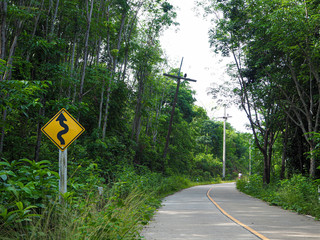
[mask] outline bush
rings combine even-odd
[[[0,224],[13,225],[18,222],[30,221],[30,217],[35,216],[31,214],[31,210],[35,210],[39,208],[45,208],[45,202],[54,199],[57,193],[57,189],[59,174],[49,169],[50,165],[50,161],[43,161],[37,162],[26,159],[21,159],[21,160],[9,162],[5,160],[0,161],[1,170],[0,173],[0,190],[2,194],[0,196]]]
[[[151,172],[147,167],[126,165],[115,165],[114,178],[109,181],[108,185],[103,184],[103,180],[100,176],[101,172],[98,165],[87,159],[81,159],[76,162],[74,161],[69,165],[68,192],[62,196],[65,204],[58,204],[58,173],[51,171],[49,161],[34,162],[26,159],[10,162],[4,161],[0,162],[0,190],[6,194],[0,194],[0,236],[6,236],[6,239],[126,239],[140,239],[140,231],[143,225],[148,223],[155,211],[161,205],[161,198],[185,188],[190,187],[194,184],[184,176],[173,176],[165,177],[159,173]],[[97,186],[104,187],[103,196],[98,193]]]
[[[195,165],[193,169],[191,174],[194,181],[212,181],[213,178],[217,176],[221,173],[222,169],[222,164],[218,159],[214,159],[212,154],[199,153],[196,157],[195,156],[194,163]]]
[[[237,181],[237,188],[241,191],[250,195],[257,196],[255,197],[260,197],[263,192],[263,181],[262,177],[256,174],[249,176],[249,178],[247,182],[244,177],[242,179]]]
[[[174,193],[178,191],[189,187],[192,186],[191,181],[185,178],[186,177],[178,176],[171,176],[169,177],[163,179],[163,180],[157,189],[157,194],[158,192],[159,196],[163,197],[170,194]]]
[[[315,207],[318,202],[317,189],[315,185],[310,179],[301,175],[294,175],[291,179],[285,180],[280,181],[280,189],[282,190],[277,192],[277,195],[280,201],[280,203],[284,208],[294,210],[300,213],[312,214],[312,208]]]
[[[249,178],[249,181],[244,180],[244,179],[237,181],[237,188],[241,191],[250,195],[257,197],[274,205],[277,205],[287,209],[293,210],[299,213],[312,215],[317,218],[320,218],[320,204],[318,200],[317,186],[312,180],[308,178],[301,175],[294,175],[291,179],[282,180],[277,183],[272,185],[263,186],[262,180],[261,176],[254,175]]]

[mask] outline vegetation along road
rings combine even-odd
[[[0,0],[0,240],[70,240],[120,240],[141,239],[142,229],[147,225],[143,234],[148,239],[256,239],[260,237],[249,231],[249,227],[269,239],[320,239],[319,221],[284,211],[278,207],[320,219],[320,204],[319,198],[320,179],[320,0],[219,0],[23,0]],[[210,51],[202,49],[203,44],[195,40],[190,46],[181,48],[185,39],[200,35],[188,28],[176,50],[183,49],[184,56],[168,57],[178,52],[166,52],[161,41],[167,30],[183,31],[180,6],[194,3],[192,10],[196,16],[203,17],[210,25],[205,31]],[[231,121],[217,113],[225,105],[234,120],[242,120],[230,109],[239,105],[247,119],[248,125],[243,133],[231,125]],[[236,179],[239,173],[244,177],[236,183],[241,192],[269,202],[276,208],[237,192],[232,184],[227,184],[193,187],[202,184],[211,184]],[[239,222],[235,223],[223,214],[213,201]],[[208,94],[213,100],[201,102],[199,96]],[[211,54],[215,61],[199,62]],[[190,53],[199,55],[191,59],[197,63],[189,65]],[[165,205],[154,215],[165,197]],[[211,73],[203,78],[202,73]]]
[[[225,183],[223,184],[198,186],[187,189],[165,198],[163,207],[159,209],[153,220],[144,230],[143,234],[147,240],[158,239],[225,239],[243,240],[246,239],[288,239],[292,240],[299,239],[320,239],[320,223],[312,218],[307,216],[301,215],[272,206],[260,200],[248,196],[237,191],[234,183]]]

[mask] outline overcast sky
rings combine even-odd
[[[229,77],[226,72],[226,64],[230,62],[230,59],[223,58],[219,55],[214,54],[209,47],[208,36],[208,31],[211,25],[210,19],[206,20],[201,16],[197,16],[193,8],[195,7],[194,0],[170,0],[171,4],[178,7],[177,12],[178,15],[177,20],[181,25],[177,27],[172,27],[165,31],[161,39],[161,44],[170,60],[171,66],[179,68],[183,56],[182,72],[187,74],[189,78],[196,79],[197,83],[189,83],[196,92],[197,105],[203,107],[207,112],[211,119],[222,120],[217,118],[224,115],[223,106],[219,106],[216,101],[212,99],[212,96],[207,94],[209,88],[213,86],[212,83],[221,84],[229,79]],[[243,132],[247,132],[244,125],[249,123],[243,111],[239,111],[237,106],[235,106],[227,109],[227,114],[233,116],[227,120],[236,130]]]

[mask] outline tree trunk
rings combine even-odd
[[[264,167],[263,182],[267,184],[271,183],[270,182],[270,170],[269,163],[268,140],[269,135],[267,130],[266,129],[264,136],[264,140],[263,151],[262,151],[264,158]]]
[[[0,156],[2,156],[4,143],[5,132],[5,128],[4,125],[1,129],[1,133],[0,146]],[[5,123],[7,114],[7,110],[5,108],[3,111],[2,117],[3,123]]]
[[[6,28],[7,8],[7,1],[2,1],[0,2],[1,12],[1,34],[0,32],[1,36],[0,41],[1,42],[0,47],[0,58],[4,60],[5,59],[6,45]],[[0,134],[1,132],[0,143],[0,156],[2,156],[3,149],[4,143],[4,138],[5,132],[4,123],[6,119],[7,110],[5,109],[3,109],[2,115],[3,125],[0,129],[1,129]],[[0,81],[4,80],[3,76],[1,74],[0,79]]]
[[[127,13],[125,12],[123,12],[121,18],[121,23],[120,28],[118,34],[117,48],[116,48],[118,51],[119,52],[121,45],[122,38],[122,34],[125,23],[125,21]],[[116,68],[118,59],[118,56],[112,56],[114,57],[113,64],[113,70],[114,74],[116,72]]]
[[[108,84],[107,93],[106,105],[105,108],[103,120],[102,135],[102,140],[104,140],[105,139],[106,131],[108,116],[108,108],[110,96],[112,79],[113,75],[111,70],[110,72],[111,72]],[[99,120],[98,125],[100,129],[101,123],[101,121],[103,113],[104,93],[105,89],[104,90],[105,84],[105,82],[103,82],[103,85],[101,90],[101,94],[99,110]],[[108,24],[107,33],[107,41],[106,46],[107,50],[106,51],[111,63],[109,64],[113,65],[113,59],[111,55],[110,44],[110,29],[109,24]],[[109,23],[110,6],[108,4],[107,7],[106,18],[107,24],[108,22]]]
[[[31,39],[33,39],[36,33],[37,27],[38,27],[38,23],[40,18],[41,12],[44,4],[44,0],[42,0],[41,4],[39,10],[40,8],[40,11],[38,15],[36,16],[35,21],[35,22],[32,34]],[[27,52],[26,61],[28,62],[30,58],[30,51]]]
[[[134,142],[138,143],[139,141],[139,139],[141,127],[141,118],[142,102],[144,90],[144,82],[145,74],[141,72],[139,75],[140,75],[139,79],[138,80],[138,91],[137,102],[135,110],[135,117],[133,122],[132,129],[131,139],[136,141]]]
[[[309,82],[309,95],[306,90],[305,92],[299,81],[299,76],[292,65],[292,61],[289,56],[286,63],[290,71],[291,77],[294,83],[296,92],[299,98],[299,104],[301,104],[301,107],[296,104],[296,98],[294,102],[290,100],[291,93],[287,93],[286,89],[282,89],[288,101],[290,106],[293,110],[295,116],[291,116],[286,110],[288,116],[296,125],[300,127],[309,146],[309,152],[312,152],[314,148],[314,142],[311,138],[311,132],[317,132],[319,128],[318,123],[319,125],[320,101],[313,95],[313,89],[317,87],[318,93],[320,93],[320,85],[318,80],[319,78],[318,74],[314,74],[317,83],[313,85],[313,79],[314,78],[310,77]],[[311,178],[315,178],[316,168],[316,164],[313,154],[310,157],[310,165],[309,174]],[[312,74],[313,67],[309,67],[312,69],[310,70]],[[308,55],[307,58],[308,61]]]
[[[282,133],[283,137],[283,141],[282,158],[282,162],[281,167],[280,178],[282,181],[285,177],[286,161],[287,155],[287,151],[288,135],[288,117],[286,117],[286,123],[284,131]]]
[[[59,0],[57,0],[54,14],[51,25],[51,34],[50,38],[51,38],[54,32],[56,18],[57,16],[59,5]]]
[[[45,97],[42,97],[41,101],[42,103],[42,107],[40,107],[39,112],[40,120],[38,121],[37,128],[37,138],[35,150],[35,155],[34,159],[36,162],[39,161],[40,148],[41,144],[42,136],[41,127],[43,123],[42,120],[45,115]]]
[[[7,9],[7,1],[5,0],[3,2],[2,0],[0,4],[1,10],[1,29],[1,33],[0,43],[1,41],[0,48],[0,58],[3,59],[5,58],[6,44],[6,27]]]
[[[73,71],[73,75],[74,77],[74,73],[81,70],[78,69],[78,67],[81,68],[78,66],[80,55],[80,51],[77,51],[76,57],[74,65],[74,69],[76,70]],[[73,93],[72,102],[73,104],[76,100],[77,92],[77,85],[75,81],[73,88],[74,86]]]
[[[314,148],[312,145],[309,150],[310,150],[310,167],[309,171],[310,177],[314,179],[315,178],[316,168],[316,162],[315,157],[313,152]]]
[[[17,30],[12,42],[8,57],[7,64],[7,69],[5,71],[2,79],[5,80],[10,80],[11,76],[11,66],[15,50],[15,49],[17,45],[18,38],[22,30],[23,21],[21,20],[20,20],[17,25]]]
[[[103,79],[101,91],[100,97],[99,112],[98,127],[100,130],[101,126],[103,112],[103,108],[104,96],[105,80],[106,79]]]
[[[107,43],[107,47],[108,55],[112,64],[113,68],[110,75],[109,82],[107,90],[107,97],[105,105],[105,112],[103,124],[102,135],[102,140],[104,140],[105,139],[106,131],[108,116],[108,110],[111,92],[111,89],[112,79],[116,71],[117,60],[117,56],[113,56],[111,55],[110,46],[110,35],[109,33],[110,29],[108,29]],[[122,32],[124,27],[126,16],[127,13],[125,12],[122,13],[121,22],[120,29],[119,29],[118,34],[117,49],[119,53],[119,51],[121,46],[122,36]],[[109,13],[109,5],[108,8],[107,12]],[[109,18],[107,13],[107,15],[107,21]]]
[[[102,140],[104,141],[106,133],[107,122],[108,118],[108,110],[110,98],[111,92],[112,76],[113,78],[112,74],[110,77],[108,86],[107,91],[107,96],[105,108],[104,118],[103,123],[102,136]]]
[[[85,45],[84,56],[84,60],[82,70],[80,86],[79,97],[79,101],[81,104],[83,95],[84,82],[86,69],[86,68],[88,57],[88,47],[90,30],[91,22],[93,7],[94,0],[91,0],[91,5],[90,12],[88,12],[89,11],[88,6],[88,0],[86,2],[87,7],[87,29],[85,37]]]

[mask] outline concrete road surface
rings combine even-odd
[[[164,199],[163,205],[158,211],[149,225],[144,228],[142,235],[147,240],[190,240],[248,240],[261,239],[266,240],[271,239],[278,240],[303,240],[307,239],[320,240],[320,222],[316,221],[312,218],[283,210],[278,207],[270,206],[264,202],[241,193],[235,189],[235,183],[230,183],[226,184],[208,185],[189,188],[168,197]]]

